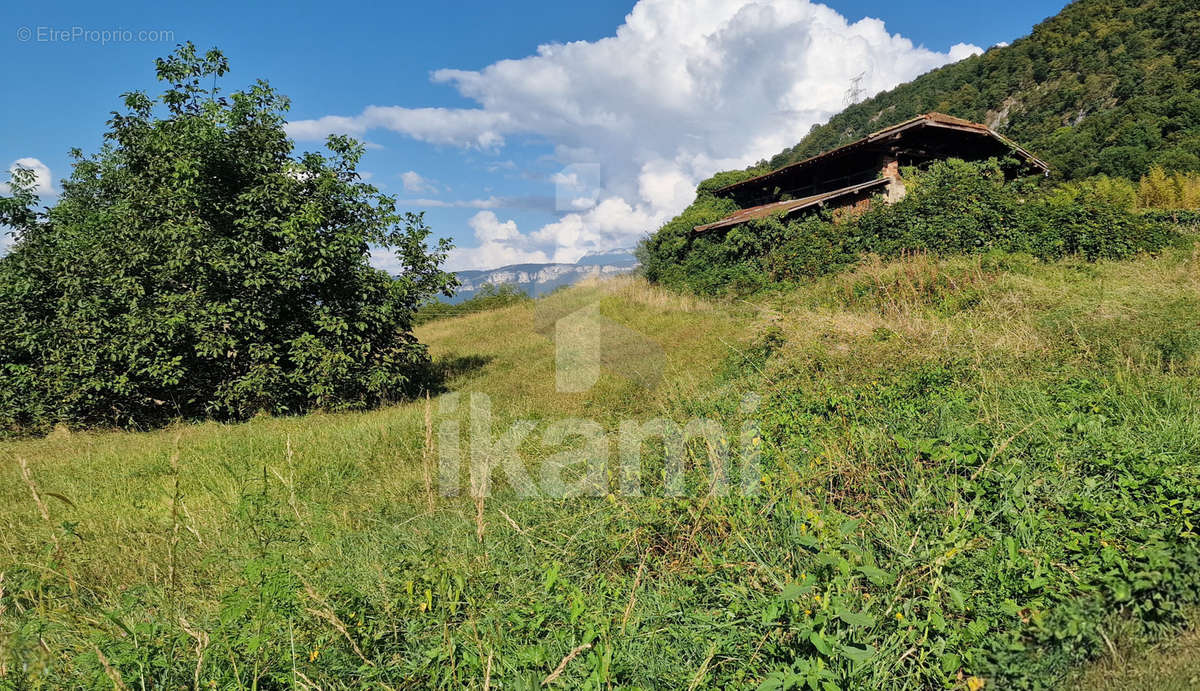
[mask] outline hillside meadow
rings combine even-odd
[[[0,444],[0,688],[720,688],[1089,688],[1136,659],[1127,688],[1150,687],[1185,655],[1140,656],[1145,647],[1178,634],[1193,618],[1200,589],[1200,463],[1200,248],[1192,236],[1158,254],[1125,261],[1039,261],[1023,255],[865,257],[846,272],[733,300],[701,301],[626,277],[577,287],[534,301],[427,323],[418,329],[446,380],[432,398],[362,413],[256,418],[245,424],[181,424],[153,432],[72,432]],[[459,420],[465,455],[467,418],[442,407],[450,393],[488,395],[495,434],[524,419],[535,430],[518,449],[535,482],[571,438],[552,443],[545,431],[562,420],[591,420],[610,452],[599,483],[574,497],[526,497],[498,470],[484,499],[464,472],[450,497],[438,471],[446,420]],[[619,354],[589,390],[565,394],[556,387],[553,318],[592,308],[608,323],[643,334],[657,347],[654,377],[620,376],[645,350]],[[726,436],[691,439],[684,447],[683,496],[672,496],[666,442],[645,444],[641,496],[625,494],[616,460],[622,422],[713,420]],[[713,495],[710,458],[728,458],[730,475],[746,480],[747,448],[756,453],[755,482]]]

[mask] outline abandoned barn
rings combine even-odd
[[[835,220],[863,211],[877,198],[890,204],[904,197],[905,187],[900,172],[902,167],[917,166],[939,159],[958,158],[971,161],[1010,156],[1021,162],[1028,172],[1048,174],[1048,165],[985,125],[937,113],[927,113],[870,135],[851,143],[762,175],[717,190],[716,195],[733,199],[742,209],[719,221],[694,227],[699,232],[728,228],[748,221],[773,215],[796,216],[822,209],[832,210]]]

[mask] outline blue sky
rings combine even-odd
[[[19,160],[44,172],[45,201],[52,201],[58,179],[68,175],[67,149],[97,150],[106,120],[125,90],[157,91],[152,62],[183,40],[223,49],[234,68],[222,81],[226,89],[237,89],[262,76],[293,100],[290,129],[300,149],[316,149],[327,132],[347,131],[370,143],[362,168],[382,190],[400,197],[407,208],[424,209],[437,234],[452,237],[458,246],[450,268],[483,268],[521,261],[572,260],[585,252],[630,245],[686,205],[697,182],[717,170],[746,165],[797,141],[809,127],[841,109],[851,78],[862,73],[863,88],[873,93],[980,49],[1025,35],[1035,23],[1061,9],[1063,1],[965,2],[950,3],[859,0],[814,5],[805,0],[643,0],[639,3],[594,0],[589,2],[336,3],[179,4],[169,3],[9,3],[0,12],[0,56],[7,69],[0,167]],[[130,32],[104,43],[99,31]]]

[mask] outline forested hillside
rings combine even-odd
[[[1194,0],[1080,0],[1034,28],[1031,35],[976,57],[946,66],[849,108],[814,130],[802,142],[770,159],[770,168],[779,168],[927,111],[938,111],[990,125],[1050,162],[1057,177],[1076,178],[1104,174],[1138,178],[1156,163],[1170,170],[1200,170],[1200,4]]]

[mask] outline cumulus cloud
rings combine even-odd
[[[35,157],[25,157],[16,160],[9,166],[9,175],[13,174],[19,169],[33,170],[35,177],[35,187],[34,192],[41,198],[58,196],[58,192],[53,185],[53,179],[49,167]],[[0,194],[9,194],[10,188],[6,182],[0,182]]]
[[[49,167],[36,158],[30,157],[24,157],[12,162],[9,168],[10,176],[19,169],[28,169],[33,171],[35,176],[35,184],[34,191],[44,203],[48,198],[56,197],[59,193],[53,186],[53,179]],[[6,255],[13,243],[10,227],[0,225],[0,256]],[[7,181],[0,181],[0,195],[10,195],[11,189]]]
[[[406,192],[417,194],[425,194],[434,193],[438,191],[436,184],[414,171],[407,171],[400,175],[403,187]]]
[[[721,169],[742,167],[791,145],[843,107],[852,78],[864,74],[859,86],[868,94],[884,90],[934,68],[981,52],[977,46],[959,44],[942,53],[914,45],[909,39],[889,33],[881,20],[866,18],[853,23],[826,6],[803,0],[640,0],[611,38],[540,46],[533,56],[499,61],[480,70],[437,70],[431,77],[479,104],[472,108],[410,108],[402,106],[370,106],[356,116],[332,116],[290,123],[289,134],[298,139],[318,139],[334,131],[359,135],[376,128],[386,128],[426,142],[497,152],[513,134],[535,135],[553,146],[553,157],[564,166],[595,166],[600,178],[589,192],[560,194],[558,209],[567,213],[545,227],[493,243],[498,249],[493,266],[508,257],[499,248],[573,261],[587,251],[629,245],[687,206],[699,181]]]
[[[452,144],[484,150],[497,150],[504,142],[503,133],[514,131],[507,114],[478,109],[412,108],[394,106],[369,106],[357,117],[327,116],[314,120],[296,121],[287,124],[287,134],[299,140],[320,140],[331,134],[347,134],[359,137],[370,129],[383,128],[404,133],[420,141],[437,144]]]
[[[483,269],[521,263],[544,263],[555,260],[539,247],[540,239],[521,233],[514,220],[501,221],[494,211],[483,210],[471,217],[468,222],[478,246],[467,248],[454,248],[447,259],[447,267],[451,270]]]

